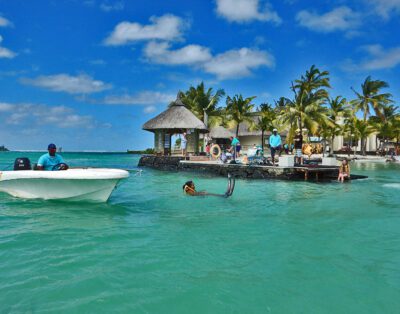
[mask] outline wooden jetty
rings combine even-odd
[[[254,179],[271,179],[294,180],[308,180],[319,181],[337,179],[339,166],[304,165],[304,166],[285,167],[250,164],[252,165],[240,164],[224,164],[214,161],[198,160],[201,158],[194,158],[194,160],[187,160],[183,157],[165,156],[143,155],[140,160],[138,166],[141,167],[149,167],[154,169],[170,171],[189,171],[203,173],[208,173],[221,176],[225,176],[229,173],[237,178]],[[352,175],[352,179],[367,178],[364,176]]]

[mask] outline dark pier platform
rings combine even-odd
[[[228,173],[238,178],[253,179],[271,179],[294,180],[307,180],[320,181],[337,179],[339,166],[325,166],[315,165],[303,166],[285,167],[261,165],[229,164],[222,164],[215,161],[209,161],[187,160],[183,157],[143,155],[140,160],[138,166],[141,167],[149,167],[155,169],[169,171],[189,171],[203,173],[208,173],[221,176],[227,176]],[[365,178],[366,176],[351,175],[351,180]]]

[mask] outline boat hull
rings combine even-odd
[[[15,197],[30,199],[61,200],[68,201],[106,202],[117,185],[120,180],[129,176],[129,173],[123,170],[113,169],[75,169],[71,170],[54,172],[32,171],[26,171],[2,172],[0,179],[0,191],[5,192]]]

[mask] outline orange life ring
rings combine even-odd
[[[217,144],[215,144],[211,146],[210,151],[213,158],[218,159],[220,156],[222,151],[221,150],[220,146]],[[214,151],[216,150],[217,152]]]

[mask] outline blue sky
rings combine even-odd
[[[331,73],[332,96],[342,95],[350,99],[354,97],[351,86],[357,89],[368,75],[388,82],[395,101],[400,100],[400,0],[309,1],[291,0],[274,1],[252,0],[169,0],[130,1],[126,0],[0,0],[0,143],[12,149],[44,149],[49,142],[54,142],[68,150],[102,150],[119,151],[152,147],[153,135],[140,129],[143,123],[165,109],[168,103],[175,98],[177,92],[204,81],[207,87],[222,88],[230,95],[256,96],[256,104],[290,95],[290,81],[297,78],[313,64]]]

